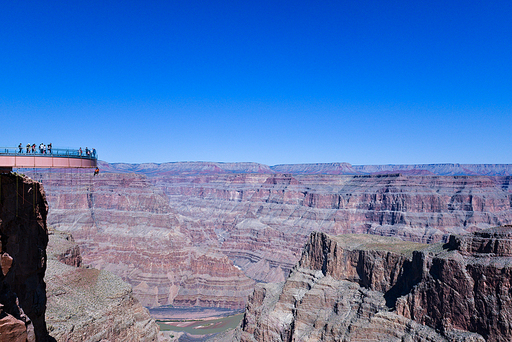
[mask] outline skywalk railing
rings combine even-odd
[[[0,156],[15,156],[48,157],[76,158],[89,159],[97,159],[98,156],[95,150],[88,150],[88,154],[86,150],[62,149],[54,148],[48,149],[46,146],[46,149],[40,149],[37,145],[34,151],[30,146],[28,153],[26,147],[18,148],[20,147],[0,147]]]

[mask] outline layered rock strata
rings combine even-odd
[[[65,233],[52,231],[48,248],[48,266],[45,279],[47,284],[48,306],[46,317],[48,328],[58,342],[77,341],[120,341],[145,342],[158,341],[159,327],[150,316],[148,310],[141,305],[133,296],[131,286],[109,272],[90,268],[78,267],[81,261],[79,248],[70,235]]]
[[[364,233],[399,237],[405,240],[424,242],[447,241],[449,234],[460,234],[512,223],[512,190],[509,177],[467,176],[412,176],[397,174],[367,176],[247,173],[243,169],[255,170],[256,165],[229,165],[220,163],[213,175],[194,163],[174,164],[109,165],[111,170],[134,171],[139,173],[101,173],[96,177],[89,173],[42,172],[38,174],[45,186],[51,206],[49,222],[60,230],[71,231],[82,248],[84,263],[113,272],[132,285],[136,296],[145,305],[205,305],[235,308],[243,307],[246,295],[251,292],[254,281],[275,282],[283,281],[300,256],[302,246],[312,231],[321,231],[335,235],[345,233]],[[349,167],[340,163],[339,168]]]
[[[153,307],[163,305],[185,305],[218,306],[232,308],[241,308],[245,306],[246,297],[252,290],[254,282],[213,246],[209,249],[195,242],[189,228],[199,224],[192,220],[186,221],[168,204],[168,199],[162,191],[151,184],[145,176],[130,174],[102,174],[95,176],[90,173],[76,173],[54,172],[36,174],[45,184],[51,206],[48,223],[59,230],[71,233],[81,247],[83,263],[116,274],[133,286],[134,294],[143,305]]]
[[[48,209],[45,195],[39,183],[35,182],[28,178],[12,174],[0,174],[0,263],[1,267],[0,278],[0,341],[52,341],[48,334],[45,321],[46,299],[46,286],[44,282],[44,278],[47,262],[46,258],[47,234],[46,218]]]
[[[240,334],[240,341],[474,341],[510,341],[512,337],[512,301],[510,281],[512,268],[511,246],[512,227],[501,227],[463,236],[451,236],[447,244],[424,245],[383,237],[359,235],[329,236],[323,233],[311,233],[300,260],[284,284],[258,284],[248,303]]]
[[[418,164],[354,165],[344,162],[298,164],[284,164],[269,166],[264,164],[243,162],[235,163],[201,162],[144,163],[142,164],[110,163],[99,161],[98,165],[104,171],[116,173],[138,173],[155,175],[186,174],[215,174],[238,173],[255,173],[298,174],[367,175],[398,173],[413,175],[429,175],[458,176],[462,175],[499,176],[512,176],[512,164],[462,164],[456,163],[434,164]]]
[[[512,193],[506,177],[454,176],[405,176],[400,174],[376,176],[312,175],[274,175],[248,174],[226,175],[190,175],[151,177],[151,181],[168,195],[172,207],[187,221],[200,221],[199,225],[189,225],[188,230],[194,242],[210,246],[217,246],[251,277],[260,281],[283,281],[293,265],[299,258],[301,249],[311,231],[322,231],[330,234],[361,233],[399,237],[405,240],[427,243],[446,240],[451,233],[459,234],[512,223]]]
[[[425,258],[420,281],[405,295],[397,299],[396,309],[399,314],[442,331],[454,329],[465,330],[479,333],[488,341],[512,341],[512,225],[476,232],[469,236],[451,236],[449,242],[444,246],[445,251],[435,257]]]

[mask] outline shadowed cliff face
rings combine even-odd
[[[46,287],[43,280],[46,268],[46,247],[48,242],[46,225],[47,205],[46,199],[39,183],[35,182],[28,178],[12,174],[0,174],[0,236],[1,244],[0,301],[1,305],[0,324],[0,341],[51,341],[46,328],[45,318],[46,302]]]
[[[447,250],[434,257],[425,256],[423,265],[424,273],[420,282],[404,296],[398,298],[396,305],[398,313],[419,322],[433,327],[441,331],[456,329],[466,330],[479,333],[489,341],[512,341],[512,225],[482,231],[464,236],[451,236],[448,243],[443,247]]]
[[[134,286],[134,292],[145,305],[179,304],[241,307],[254,282],[250,279],[267,282],[283,281],[300,256],[301,249],[311,231],[321,231],[329,234],[362,233],[391,236],[418,242],[446,241],[449,235],[475,231],[512,222],[512,193],[509,187],[509,177],[465,176],[414,176],[392,175],[370,176],[254,174],[241,173],[221,174],[170,174],[148,167],[147,176],[132,174],[102,174],[80,180],[56,174],[41,175],[51,204],[49,223],[61,230],[71,231],[83,250],[84,262],[114,272]]]
[[[404,341],[510,341],[512,337],[512,288],[510,284],[512,266],[511,251],[512,226],[481,231],[465,236],[452,236],[447,244],[422,245],[388,238],[364,235],[329,236],[323,233],[312,233],[304,249],[300,260],[286,281],[280,284],[259,284],[250,298],[241,330],[241,341],[369,341]]]

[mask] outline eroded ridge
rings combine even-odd
[[[259,284],[249,300],[240,335],[240,341],[343,341],[401,341],[405,339],[413,341],[508,341],[512,340],[511,319],[512,298],[510,294],[510,284],[512,265],[507,247],[512,227],[499,227],[464,236],[450,236],[450,243],[429,245],[406,242],[392,238],[363,235],[330,236],[326,234],[315,232],[311,234],[303,250],[301,258],[292,271],[286,282],[278,284]]]

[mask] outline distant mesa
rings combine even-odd
[[[512,164],[434,164],[374,165],[353,165],[344,162],[326,163],[292,164],[282,164],[270,166],[264,164],[245,162],[233,163],[211,162],[179,162],[134,164],[124,163],[110,163],[99,161],[98,163],[103,171],[115,173],[137,173],[151,175],[202,174],[235,174],[240,173],[273,174],[277,173],[292,174],[302,174],[351,175],[369,175],[390,174],[415,175],[462,176],[512,176]]]
[[[128,163],[109,163],[100,161],[99,164],[102,170],[107,172],[126,173],[158,174],[177,174],[181,173],[198,174],[210,174],[233,173],[254,173],[271,174],[275,172],[268,166],[263,164],[246,162],[234,163],[208,162],[183,162],[153,163],[130,164]]]
[[[284,164],[272,166],[271,168],[274,172],[281,173],[304,174],[342,174],[353,175],[363,173],[353,168],[355,167],[348,163],[316,163],[314,164]]]

